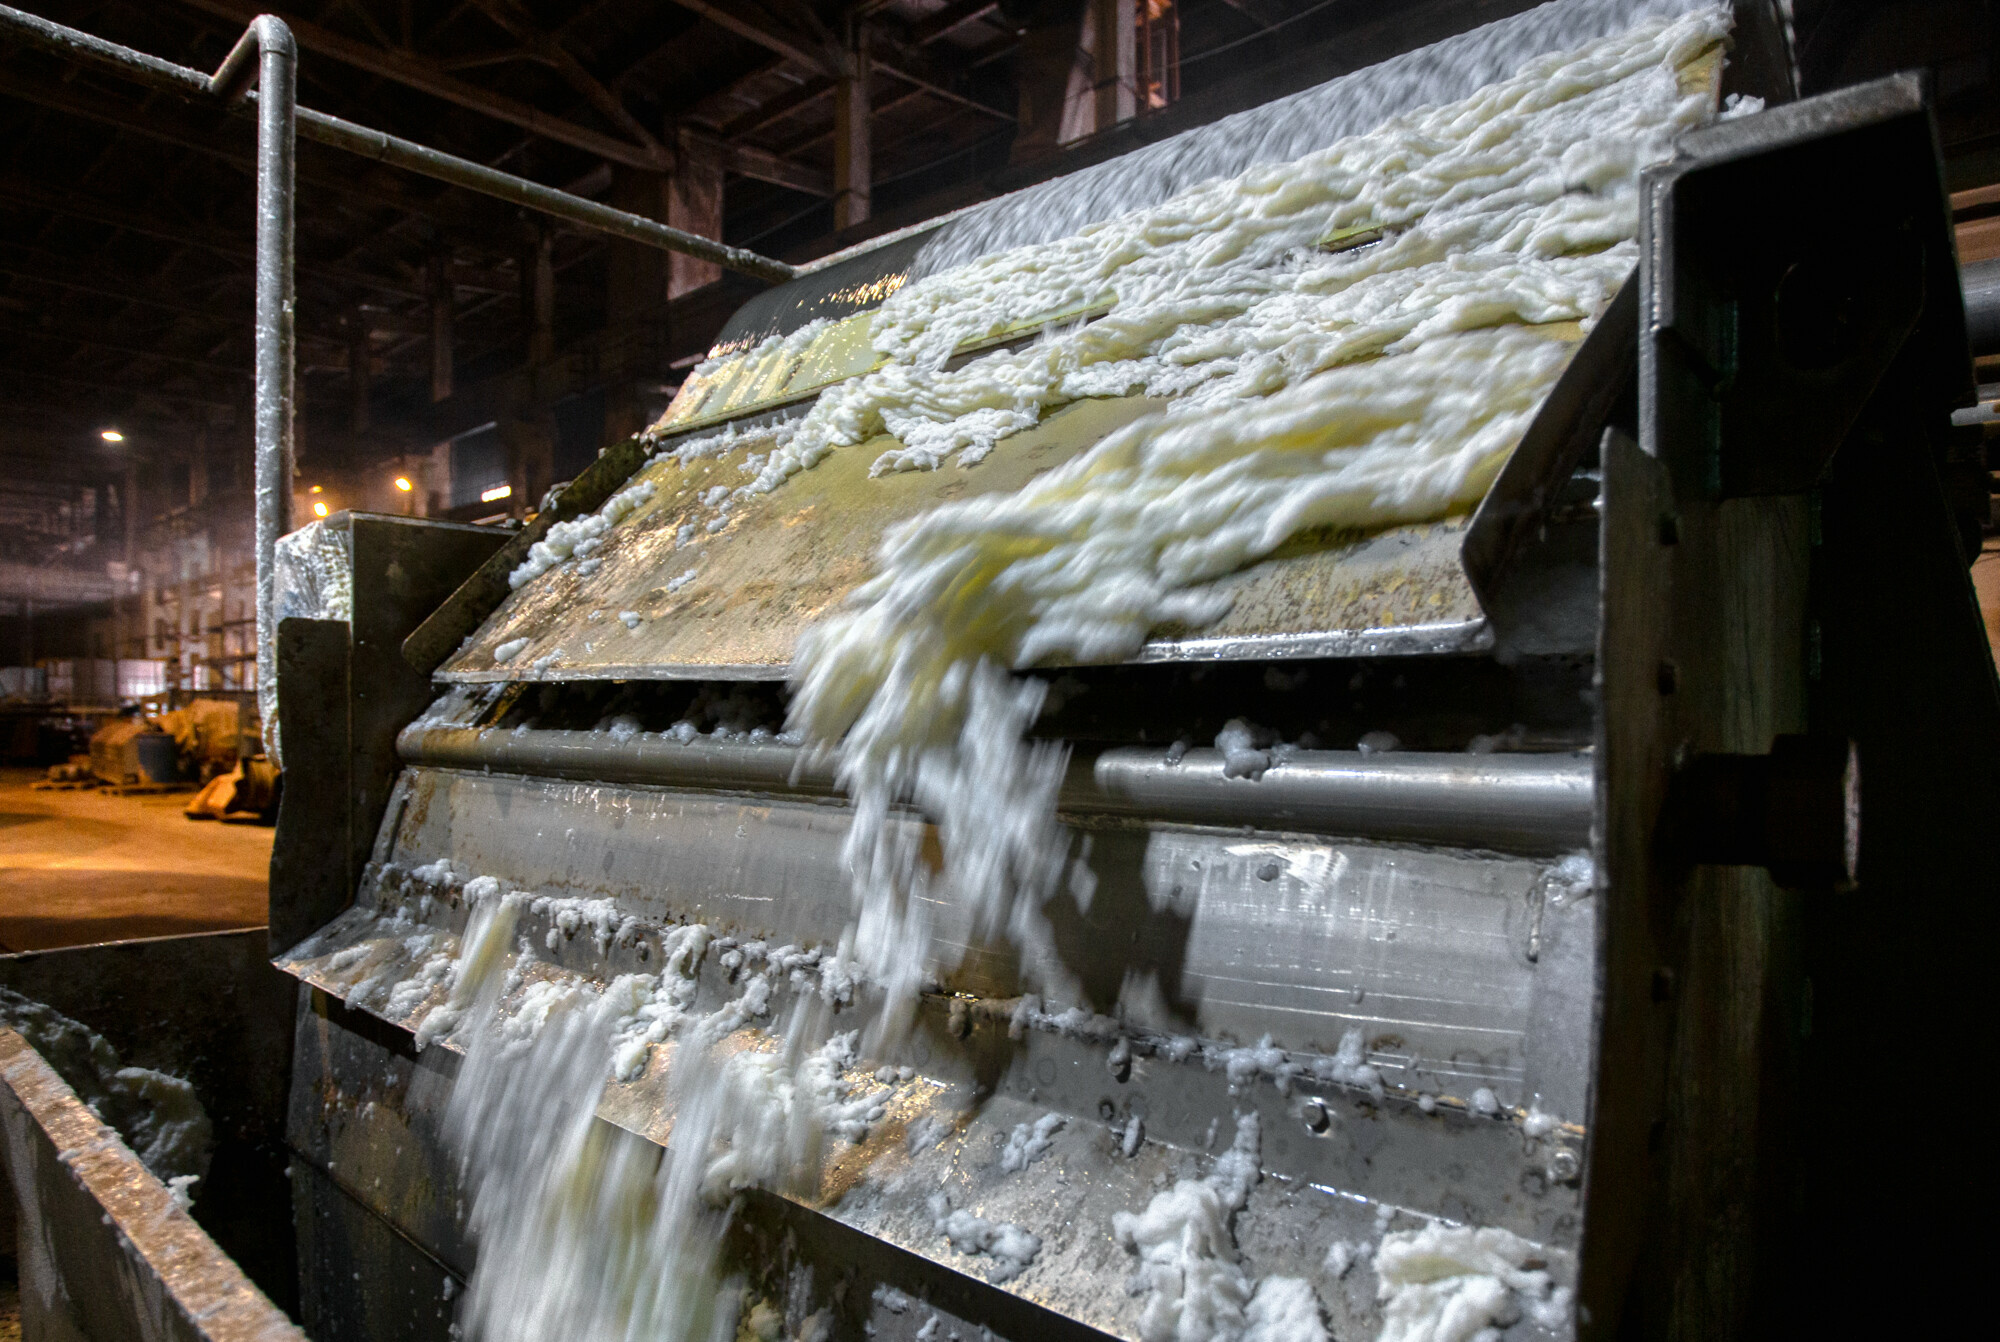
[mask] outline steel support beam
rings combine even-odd
[[[1095,131],[1102,132],[1136,115],[1136,16],[1132,0],[1091,0],[1090,18],[1093,41]]]
[[[682,251],[773,283],[792,278],[797,270],[785,263],[690,234],[394,136],[302,107],[297,113],[298,134],[394,166],[580,224],[590,229],[670,251]],[[64,56],[105,65],[149,85],[205,100],[214,96],[207,76],[0,4],[0,29]],[[660,171],[663,166],[648,159],[640,165],[647,171]]]
[[[864,39],[857,42],[836,82],[834,116],[834,226],[838,231],[859,224],[871,216],[872,174],[870,107],[870,56]]]
[[[342,36],[301,18],[286,19],[302,46],[317,53],[446,101],[617,163],[657,172],[667,166],[657,152],[549,115],[527,104],[454,78],[419,58],[385,50]],[[210,14],[245,23],[261,12],[261,6],[230,0],[183,0],[187,4]]]
[[[985,18],[1000,7],[996,0],[956,0],[916,23],[912,29],[912,39],[920,46],[935,42],[967,24]]]
[[[763,47],[805,69],[830,79],[838,75],[835,65],[824,52],[817,50],[813,39],[803,35],[780,31],[742,15],[736,9],[704,0],[672,0],[677,4],[723,29]]]

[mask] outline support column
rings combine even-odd
[[[1137,75],[1135,26],[1136,10],[1134,0],[1091,0],[1092,50],[1094,73],[1095,131],[1102,132],[1136,115]]]
[[[128,463],[121,492],[123,535],[123,554],[129,591],[120,595],[114,606],[114,611],[125,611],[129,600],[131,615],[131,642],[135,645],[129,655],[137,660],[145,657],[145,615],[143,583],[134,583],[133,577],[139,573],[139,526],[138,467]],[[114,658],[127,655],[122,641],[117,643]]]
[[[684,231],[720,240],[723,232],[724,186],[723,146],[719,142],[685,128],[676,133],[676,166],[669,180],[666,223]],[[667,298],[671,300],[721,279],[721,268],[717,264],[674,252],[668,256]]]
[[[545,494],[554,481],[554,424],[548,409],[535,395],[537,380],[531,368],[514,377],[508,391],[509,403],[499,425],[500,438],[507,457],[509,482],[514,486],[513,510],[517,516],[538,510]]]
[[[641,380],[659,378],[668,271],[668,253],[641,244],[614,239],[606,244],[607,290],[601,362],[606,388],[606,435],[614,442],[646,427],[636,387]],[[609,204],[631,213],[664,222],[669,203],[668,175],[614,166]]]
[[[528,362],[531,367],[539,367],[549,362],[554,355],[555,277],[553,262],[554,231],[544,223],[535,227],[521,267],[524,281],[523,315],[529,328]]]
[[[431,258],[429,270],[432,370],[431,378],[433,403],[440,402],[450,397],[453,391],[453,354],[455,297],[450,275],[450,260],[447,253],[441,252]]]
[[[869,219],[872,201],[872,162],[870,128],[870,64],[864,28],[855,40],[836,83],[834,139],[834,227],[839,231]]]
[[[358,438],[370,431],[370,388],[372,353],[368,321],[364,313],[357,309],[349,318],[349,350],[350,432]]]

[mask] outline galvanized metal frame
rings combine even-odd
[[[1974,1144],[1936,1131],[1864,1196],[1852,1181],[1852,1135],[1823,1101],[1852,1079],[1856,1060],[1894,1054],[1919,1000],[1927,1050],[1961,1057],[1980,1042],[1945,1042],[1982,1013],[1963,947],[1991,945],[1990,817],[2000,805],[2000,699],[1937,479],[1934,456],[1953,407],[1972,395],[1953,245],[1928,101],[1921,77],[1904,74],[1690,132],[1675,159],[1642,176],[1636,437],[1616,425],[1603,435],[1598,866],[1604,897],[1580,1303],[1586,1336],[1704,1337],[1899,1326],[1911,1303],[1896,1285],[1914,1270],[1950,1278],[1971,1250],[1932,1222],[1935,1195]],[[1676,797],[1713,757],[1760,757],[1793,732],[1859,747],[1862,787],[1859,890],[1705,857],[1676,832]],[[1864,1201],[1869,1215],[1906,1228],[1858,1280],[1827,1291],[1826,1273]]]

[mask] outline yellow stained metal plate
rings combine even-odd
[[[712,516],[697,500],[715,485],[734,487],[750,478],[740,467],[748,453],[768,450],[768,441],[747,437],[730,454],[683,464],[664,456],[651,462],[637,478],[654,481],[656,496],[611,532],[595,556],[603,563],[588,579],[569,564],[516,591],[440,674],[461,680],[687,677],[778,677],[785,674],[798,633],[870,576],[879,539],[887,527],[950,499],[1017,490],[1036,475],[1069,460],[1117,428],[1165,403],[1141,398],[1080,401],[1049,416],[1041,425],[1005,440],[979,466],[868,477],[875,458],[898,445],[888,436],[834,453],[772,492],[736,506],[722,531],[675,549],[679,527]],[[525,636],[530,643],[503,665],[492,662],[493,648]],[[696,576],[673,592],[667,585],[692,567]],[[640,617],[629,631],[619,617],[629,611]],[[532,664],[553,654],[556,658],[536,673]]]
[[[709,490],[745,482],[744,458],[769,449],[770,441],[749,435],[726,455],[683,463],[664,456],[639,474],[655,484],[655,497],[608,534],[589,576],[567,563],[515,592],[439,674],[453,680],[782,677],[800,632],[871,575],[880,538],[893,525],[946,501],[1015,490],[1164,402],[1133,397],[1081,401],[1054,412],[1035,428],[1006,439],[978,466],[868,477],[873,461],[898,443],[888,436],[835,452],[770,493],[736,505],[722,529],[675,548],[679,529],[714,515],[698,501]],[[1222,580],[1236,595],[1231,612],[1206,629],[1168,631],[1147,647],[1143,660],[1218,659],[1469,650],[1483,645],[1482,613],[1457,558],[1463,519],[1374,533],[1299,537],[1270,559]],[[1574,344],[1582,334],[1573,322],[1539,328],[1551,338]],[[502,664],[494,661],[494,650],[522,638],[528,643]]]

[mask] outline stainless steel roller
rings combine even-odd
[[[1190,824],[1235,825],[1532,854],[1562,853],[1588,846],[1593,804],[1591,760],[1587,755],[1405,752],[1289,751],[1253,778],[1230,775],[1223,751],[1123,747],[1077,756],[1068,768],[1058,803],[1064,814],[1113,815]],[[428,726],[419,721],[398,736],[398,755],[407,765],[506,772],[539,777],[827,796],[840,793],[832,761],[791,746],[696,739],[687,743],[650,733],[621,738],[602,731],[479,729]]]

